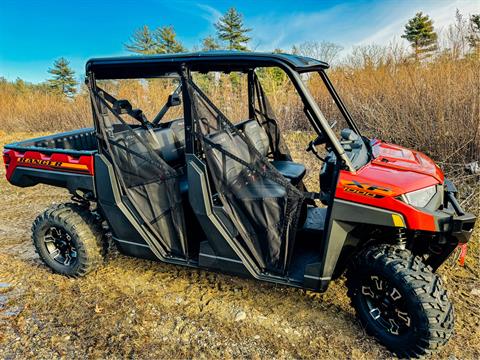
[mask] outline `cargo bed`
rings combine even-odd
[[[94,193],[94,156],[97,152],[97,142],[94,128],[85,128],[77,130],[27,140],[6,145],[3,152],[4,161],[6,166],[6,176],[8,181],[14,185],[22,187],[33,186],[40,183],[67,188],[74,194],[78,191]]]

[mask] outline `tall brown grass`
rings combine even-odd
[[[383,66],[376,68],[366,68],[359,71],[337,70],[331,75],[353,116],[369,136],[374,136],[410,147],[422,150],[439,161],[446,163],[455,163],[467,161],[479,160],[480,152],[480,62],[475,58],[454,61],[444,58],[428,64],[408,63],[398,66]]]
[[[480,56],[457,58],[445,55],[424,63],[404,61],[365,63],[361,66],[339,66],[329,71],[329,75],[352,115],[365,134],[425,152],[440,164],[449,176],[470,184],[469,191],[464,197],[467,204],[479,203],[478,176],[465,173],[464,164],[480,160]],[[3,81],[0,85],[0,129],[7,132],[20,131],[50,131],[55,132],[93,125],[89,97],[84,88],[74,99],[67,99],[43,90],[25,88],[19,89],[13,84]],[[298,96],[287,78],[275,72],[264,72],[261,79],[281,125],[286,130],[307,130],[308,126]],[[198,81],[229,117],[240,120],[247,116],[246,88],[243,76],[225,75],[212,81],[199,77]],[[155,82],[126,81],[117,83],[106,83],[105,87],[115,92],[119,98],[126,98],[145,111],[148,118],[153,118],[175,86],[173,82],[163,84]],[[312,76],[307,81],[310,90],[329,120],[339,120],[339,113],[318,76]],[[181,116],[181,109],[177,108],[169,117]]]
[[[85,93],[77,96],[73,99],[67,99],[45,90],[33,89],[28,87],[20,89],[11,83],[5,82],[0,82],[0,129],[7,132],[30,131],[59,131],[72,129],[87,126],[91,126],[92,122],[91,117],[89,99]]]

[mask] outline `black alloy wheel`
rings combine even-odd
[[[64,229],[56,226],[52,226],[45,232],[44,239],[44,243],[47,251],[50,257],[55,261],[65,266],[75,266],[77,259],[77,251],[75,245],[72,240],[72,236]]]

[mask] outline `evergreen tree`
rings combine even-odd
[[[177,53],[185,51],[185,49],[181,43],[176,39],[176,35],[173,26],[168,26],[160,27],[152,31],[145,25],[140,29],[136,30],[132,36],[129,43],[124,46],[129,51],[146,55],[158,54]]]
[[[480,14],[473,14],[470,18],[469,25],[469,29],[468,33],[467,40],[469,44],[472,49],[476,50],[480,49]]]
[[[178,53],[183,52],[186,50],[180,42],[176,40],[176,34],[173,26],[165,26],[156,29],[154,34],[157,42],[157,53],[159,54]]]
[[[132,36],[129,44],[125,44],[125,48],[129,51],[137,53],[142,54],[148,55],[156,53],[156,49],[158,45],[153,33],[152,33],[147,25],[144,25],[141,29],[137,29]]]
[[[236,9],[232,7],[221,17],[215,25],[217,32],[218,38],[228,43],[227,49],[232,50],[248,50],[247,43],[252,39],[246,35],[252,30],[244,27],[243,21],[243,17]]]
[[[47,71],[54,76],[48,80],[48,84],[51,89],[64,95],[68,97],[72,97],[76,92],[76,87],[78,84],[74,77],[74,72],[69,66],[69,61],[62,57],[58,59],[54,62],[53,67]]]
[[[414,55],[416,59],[420,58],[422,54],[428,55],[429,52],[436,50],[437,34],[434,30],[433,22],[428,15],[424,15],[422,12],[418,12],[413,18],[409,20],[405,27],[404,33],[401,37],[409,41],[414,51]]]
[[[213,36],[208,36],[202,40],[202,50],[204,51],[219,50],[220,48],[220,46],[217,41]]]

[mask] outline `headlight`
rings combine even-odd
[[[407,193],[403,195],[403,200],[410,205],[417,207],[425,207],[428,203],[433,197],[436,193],[436,185],[433,185],[422,189]]]

